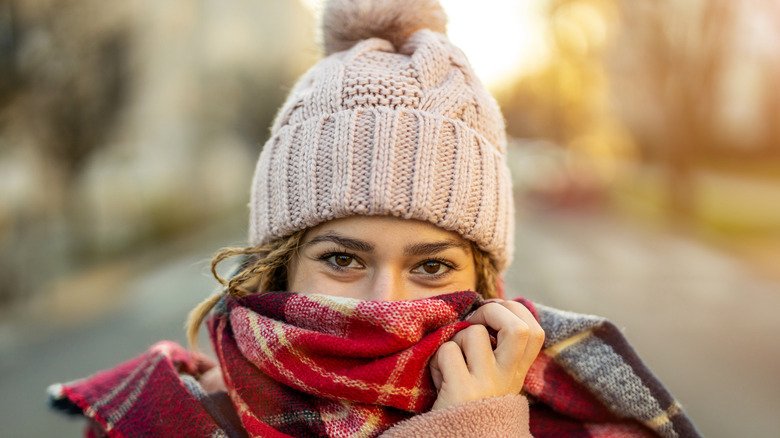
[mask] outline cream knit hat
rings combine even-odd
[[[444,35],[446,18],[438,0],[330,0],[325,6],[323,28],[326,57],[311,68],[295,85],[272,126],[271,137],[264,146],[254,176],[250,209],[250,244],[259,245],[333,219],[356,215],[387,215],[426,221],[473,241],[491,257],[501,272],[510,263],[513,246],[513,207],[510,178],[505,155],[506,143],[503,120],[498,106],[474,74],[466,56]]]

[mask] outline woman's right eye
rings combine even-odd
[[[337,253],[335,254],[330,254],[323,257],[323,260],[327,261],[331,265],[336,269],[349,268],[358,268],[362,267],[354,257],[348,254],[342,253]]]

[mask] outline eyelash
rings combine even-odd
[[[323,262],[330,268],[338,272],[342,272],[351,268],[347,267],[344,267],[330,261],[329,259],[335,256],[345,256],[349,257],[354,261],[362,265],[358,258],[353,254],[343,251],[333,249],[327,251],[321,255],[316,258]]]
[[[452,262],[447,260],[439,259],[427,259],[417,264],[414,268],[414,270],[420,269],[424,265],[428,263],[437,263],[442,265],[447,268],[445,271],[437,274],[430,274],[423,272],[421,273],[429,279],[438,279],[443,277],[449,274],[453,271],[457,270],[457,266]]]
[[[356,255],[348,252],[336,249],[330,249],[316,258],[323,262],[331,269],[338,272],[342,272],[354,268],[344,267],[330,261],[331,258],[337,256],[345,256],[349,257],[354,261],[362,265],[363,264]],[[431,279],[438,279],[447,275],[454,271],[458,270],[458,266],[454,263],[448,260],[431,258],[424,260],[417,264],[412,270],[417,270],[427,263],[438,263],[448,268],[445,271],[437,274],[422,274]]]

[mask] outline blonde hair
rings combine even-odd
[[[286,237],[275,240],[265,245],[242,248],[224,248],[216,253],[211,262],[211,273],[223,287],[221,291],[208,298],[199,304],[190,312],[186,323],[187,335],[191,348],[196,349],[199,329],[208,314],[222,297],[229,294],[239,298],[254,293],[266,291],[283,291],[287,289],[287,267],[297,252],[306,230],[301,230]],[[250,256],[238,273],[228,280],[219,275],[216,268],[219,263],[228,258],[239,255]]]
[[[242,248],[225,248],[217,252],[211,261],[211,272],[224,289],[200,303],[190,312],[186,323],[187,335],[191,348],[197,350],[198,333],[201,325],[209,313],[224,295],[228,294],[239,298],[250,294],[269,291],[283,291],[287,289],[288,275],[287,267],[296,255],[306,230],[301,230],[285,238],[278,239],[265,245]],[[475,289],[486,299],[497,298],[497,284],[499,276],[495,262],[472,241],[471,246],[477,279]],[[216,268],[219,263],[228,258],[239,255],[249,256],[248,260],[244,262],[238,273],[228,280],[219,275]]]

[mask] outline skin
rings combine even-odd
[[[425,222],[380,216],[375,217],[355,216],[331,221],[310,229],[304,236],[301,249],[288,268],[288,289],[301,293],[314,293],[370,300],[409,300],[428,297],[456,291],[474,290],[477,278],[470,244],[457,234]],[[460,332],[439,348],[432,358],[429,365],[438,394],[432,409],[440,409],[471,400],[520,393],[527,372],[543,345],[544,332],[528,310],[522,305],[513,301],[491,300],[466,319],[474,325]],[[492,349],[487,327],[497,330],[497,347]]]

